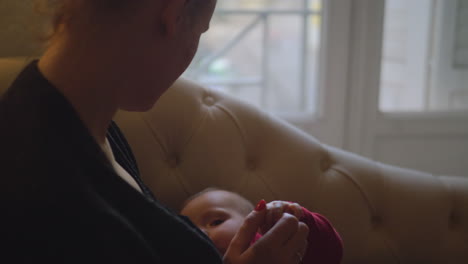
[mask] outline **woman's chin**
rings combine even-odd
[[[159,99],[161,95],[159,93],[155,95],[154,94],[145,96],[138,96],[138,98],[133,98],[133,100],[129,101],[128,100],[120,105],[119,109],[126,111],[133,112],[144,112],[148,111],[153,108],[155,104]]]
[[[119,109],[130,112],[146,112],[153,108],[155,102],[151,102],[153,103],[144,104],[132,105],[128,106],[124,106]]]

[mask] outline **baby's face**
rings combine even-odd
[[[242,199],[234,194],[229,192],[216,190],[205,193],[193,199],[182,209],[181,214],[190,218],[194,224],[209,236],[221,254],[225,253],[232,239],[243,223],[245,217],[239,208],[241,203],[238,199]]]

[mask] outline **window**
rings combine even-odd
[[[197,55],[184,76],[210,87],[233,95],[269,111],[283,113],[316,113],[318,96],[318,73],[322,18],[322,0],[218,0],[217,8],[209,30],[202,38]]]
[[[386,112],[398,112],[405,111],[418,112],[441,111],[455,111],[468,109],[468,0],[455,0],[451,1],[441,0],[387,0],[385,8],[384,33],[379,110]]]

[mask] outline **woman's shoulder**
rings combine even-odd
[[[11,193],[33,193],[38,194],[54,193],[49,189],[54,189],[54,182],[64,181],[67,177],[67,169],[71,169],[70,163],[75,159],[78,150],[74,149],[77,145],[84,146],[92,144],[89,134],[68,102],[41,74],[37,67],[37,62],[31,62],[19,75],[3,96],[0,105],[0,166],[2,170],[0,176],[2,183],[0,188]]]

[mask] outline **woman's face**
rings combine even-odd
[[[186,69],[193,59],[198,48],[201,35],[209,29],[209,25],[216,5],[216,0],[192,0],[184,2],[187,7],[181,8],[179,16],[172,26],[175,31],[169,32],[166,28],[160,32],[156,32],[160,29],[150,26],[158,23],[159,18],[151,17],[151,12],[146,12],[149,28],[139,30],[147,33],[142,38],[136,37],[136,44],[129,43],[133,50],[128,55],[133,63],[134,67],[128,67],[133,75],[131,79],[136,82],[129,84],[130,88],[126,91],[123,99],[126,102],[120,106],[126,110],[132,110],[145,111],[152,107],[155,102],[173,83]],[[190,1],[197,1],[199,6],[195,8],[190,7]],[[152,24],[151,21],[157,21]]]
[[[199,42],[202,34],[209,30],[210,23],[216,4],[216,0],[200,0],[206,2],[203,6],[196,8],[192,8],[187,12],[189,12],[184,20],[181,24],[185,29],[181,35],[182,40],[178,43],[187,44],[183,48],[185,51],[185,56],[184,61],[182,67],[183,68],[181,74],[188,67],[196,53],[198,49]]]
[[[215,245],[221,254],[225,253],[231,241],[243,223],[245,216],[239,211],[239,206],[243,201],[236,195],[232,193],[224,191],[210,191],[199,196],[190,201],[182,210],[181,214],[190,218],[195,225],[205,232]]]

